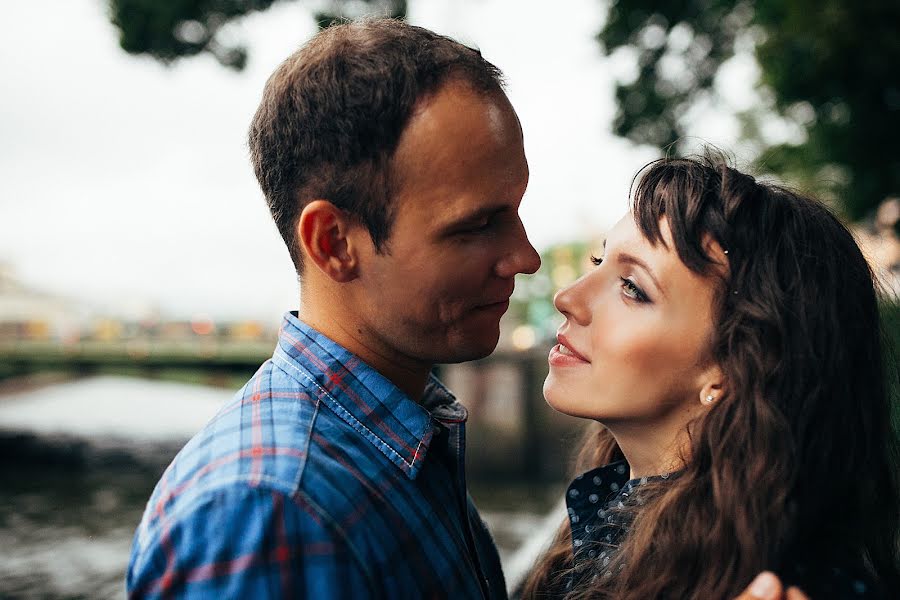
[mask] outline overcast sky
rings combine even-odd
[[[297,289],[288,255],[273,225],[249,164],[245,134],[266,79],[275,66],[315,32],[307,2],[283,2],[239,22],[230,33],[250,45],[250,62],[241,74],[222,68],[209,55],[188,59],[169,67],[121,52],[103,0],[33,0],[5,5],[0,32],[0,257],[29,286],[128,314],[158,306],[166,315],[186,317],[202,314],[228,318],[256,318],[271,323],[297,304]],[[508,94],[523,124],[532,177],[521,212],[532,241],[540,250],[560,241],[597,237],[625,211],[627,188],[636,169],[655,156],[652,150],[637,148],[609,133],[613,113],[612,76],[625,67],[602,58],[594,38],[604,19],[605,4],[597,0],[567,0],[553,4],[512,0],[410,0],[409,20],[476,46],[508,75]]]

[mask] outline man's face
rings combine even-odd
[[[460,362],[484,357],[494,350],[499,337],[499,320],[507,309],[517,273],[534,273],[541,263],[538,255],[527,239],[518,211],[529,177],[519,122],[506,97],[500,93],[487,96],[475,92],[466,85],[452,80],[419,104],[400,140],[394,159],[395,188],[394,207],[396,215],[384,255],[367,246],[363,252],[356,289],[362,341],[384,357],[412,365]]]

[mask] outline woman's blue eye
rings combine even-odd
[[[621,278],[623,293],[629,298],[641,303],[649,302],[649,299],[643,291],[632,281],[626,278]]]
[[[649,298],[638,285],[629,279],[625,278],[620,278],[623,292],[627,297],[637,302],[644,303],[650,302]],[[598,266],[603,263],[603,259],[590,254],[590,260],[593,265]]]

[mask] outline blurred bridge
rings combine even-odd
[[[103,341],[86,341],[70,343],[27,341],[0,342],[0,377],[18,376],[49,371],[69,372],[83,375],[107,371],[152,375],[162,370],[178,369],[199,370],[219,374],[252,374],[264,360],[270,357],[274,348],[274,342],[255,342],[200,339],[194,341],[181,341],[173,342],[149,340]]]
[[[467,407],[470,413],[468,443],[470,456],[478,456],[477,464],[470,464],[470,474],[475,477],[497,477],[503,479],[558,480],[563,476],[581,423],[574,419],[560,415],[545,405],[541,388],[547,371],[546,353],[542,349],[529,351],[499,351],[485,359],[457,365],[439,365],[436,369],[439,376]],[[79,377],[101,374],[111,374],[153,379],[165,379],[238,389],[274,351],[274,341],[237,341],[208,337],[187,341],[131,340],[121,341],[81,341],[68,344],[28,340],[0,343],[0,380],[53,372]]]

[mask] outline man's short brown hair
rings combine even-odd
[[[416,103],[452,78],[459,78],[483,94],[502,93],[502,74],[480,52],[434,32],[393,19],[370,19],[332,26],[319,33],[278,67],[265,86],[263,98],[250,127],[249,144],[255,172],[278,228],[288,248],[298,274],[302,269],[302,254],[295,238],[296,222],[303,207],[313,199],[327,199],[366,226],[377,250],[382,251],[389,236],[393,220],[390,161]]]

